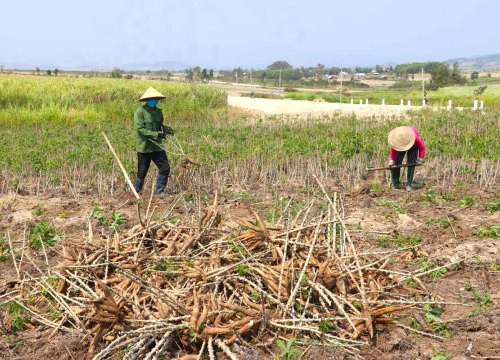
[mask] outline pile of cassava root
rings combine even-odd
[[[15,301],[26,309],[35,323],[54,328],[54,332],[77,328],[90,343],[89,352],[97,359],[106,359],[120,352],[126,359],[156,359],[162,356],[189,359],[215,359],[218,352],[232,359],[238,358],[233,346],[271,348],[277,339],[296,338],[298,344],[332,346],[355,356],[361,347],[369,343],[377,328],[397,323],[397,317],[419,301],[405,290],[405,279],[412,278],[425,291],[425,286],[414,273],[406,273],[393,267],[391,259],[410,256],[417,251],[417,247],[375,252],[363,252],[356,249],[344,220],[343,199],[335,194],[324,199],[313,198],[298,209],[291,200],[282,209],[281,217],[271,225],[254,212],[252,218],[243,219],[233,215],[218,203],[216,195],[213,204],[202,212],[197,224],[169,220],[153,221],[152,212],[126,233],[115,232],[109,236],[96,236],[90,227],[88,239],[65,241],[63,248],[63,261],[38,278],[27,274],[15,286]]]

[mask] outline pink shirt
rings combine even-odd
[[[416,128],[414,127],[410,127],[413,131],[415,135],[415,145],[417,146],[419,154],[418,155],[419,158],[423,159],[425,156],[426,149],[425,144],[421,138]],[[391,147],[390,151],[389,160],[396,160],[396,155],[397,151]]]

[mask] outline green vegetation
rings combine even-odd
[[[406,209],[400,205],[397,201],[389,200],[384,198],[377,201],[377,205],[380,206],[386,206],[391,207],[395,210],[397,214],[405,214],[407,211],[407,209]]]
[[[30,232],[29,238],[32,246],[36,249],[39,250],[46,246],[53,246],[60,240],[60,236],[56,234],[55,227],[51,224],[49,224],[47,220],[44,220],[35,225],[35,226]]]
[[[446,201],[447,201],[445,197],[441,194],[440,194],[433,188],[429,188],[426,193],[421,194],[422,199],[431,203],[433,203],[440,204]]]
[[[95,206],[92,211],[90,217],[98,220],[101,225],[105,226],[109,226],[111,229],[113,234],[118,230],[119,226],[126,223],[125,216],[121,213],[117,211],[113,210],[111,216],[110,220],[107,219],[103,211],[99,206]]]
[[[500,197],[497,197],[491,201],[487,203],[486,208],[490,213],[494,213],[495,212],[500,211]]]
[[[35,209],[32,212],[32,216],[35,217],[40,216],[43,212],[43,208],[39,205],[37,205]]]
[[[485,310],[493,305],[491,298],[491,294],[487,291],[482,291],[474,288],[470,281],[467,281],[464,285],[465,290],[472,294],[476,303],[476,308],[471,314],[471,316],[476,316],[481,314]]]
[[[385,190],[385,188],[383,184],[379,182],[371,182],[370,185],[370,191],[374,193],[383,193]]]
[[[334,325],[331,321],[327,320],[323,320],[319,322],[318,327],[320,331],[324,333],[328,333],[332,331],[334,329]]]
[[[286,344],[285,344],[283,340],[278,339],[276,342],[277,346],[282,350],[282,352],[279,356],[279,359],[284,360],[290,360],[294,358],[297,358],[301,356],[301,351],[298,349],[294,347],[295,341],[297,341],[293,338],[292,338],[288,340]]]
[[[10,257],[8,243],[8,239],[6,234],[0,236],[0,262],[4,262],[8,260]]]
[[[439,350],[434,352],[434,356],[430,359],[433,360],[445,360],[449,359],[449,356],[447,351],[443,350]]]
[[[465,196],[460,200],[460,203],[459,207],[463,209],[467,208],[473,205],[476,201],[474,197],[470,196]]]
[[[155,271],[160,272],[168,278],[173,279],[181,268],[176,260],[168,259],[162,259],[156,263],[152,266],[151,270]]]
[[[410,114],[408,119],[393,118],[383,122],[361,119],[348,115],[321,116],[304,119],[273,117],[261,122],[254,122],[244,118],[228,121],[225,92],[205,86],[174,85],[163,82],[144,82],[121,79],[72,79],[57,77],[23,77],[0,74],[0,87],[5,90],[0,93],[0,124],[4,136],[0,137],[0,175],[4,181],[4,190],[14,190],[38,182],[45,188],[65,186],[76,189],[84,185],[105,195],[113,188],[127,187],[101,135],[103,130],[114,146],[129,174],[135,174],[136,166],[135,141],[132,126],[133,113],[139,105],[137,99],[147,86],[154,86],[168,97],[163,105],[166,122],[176,130],[176,136],[187,155],[203,165],[194,171],[206,179],[213,179],[215,170],[224,168],[227,174],[247,173],[250,165],[253,178],[277,178],[299,164],[309,164],[334,168],[345,165],[347,161],[358,163],[363,167],[370,162],[376,162],[387,157],[386,135],[393,127],[405,124],[415,124],[425,138],[429,158],[441,160],[435,172],[445,171],[446,164],[455,159],[463,163],[463,181],[477,179],[481,160],[500,161],[498,116],[493,112],[421,112]],[[174,172],[183,159],[171,142],[166,143]],[[493,90],[490,85],[484,94]],[[395,95],[399,104],[400,94]],[[308,171],[298,171],[305,175]]]
[[[435,225],[441,228],[445,229],[453,226],[453,223],[455,223],[457,219],[451,218],[447,216],[446,218],[437,219],[435,218],[430,218],[427,222],[427,224],[431,225]]]
[[[2,303],[0,306],[5,307],[8,316],[10,320],[9,322],[10,324],[8,330],[12,333],[20,332],[25,330],[25,324],[29,321],[29,317],[26,312],[24,308],[18,302],[14,301],[8,301],[10,302]]]
[[[444,311],[443,309],[438,307],[434,307],[428,304],[424,304],[424,309],[425,313],[424,314],[425,321],[431,326],[433,332],[439,335],[450,339],[453,335],[452,331],[449,328],[449,323],[442,320],[441,321],[440,317]]]
[[[436,270],[429,273],[429,276],[433,279],[437,279],[443,277],[448,271],[448,269],[443,267],[443,268],[438,268],[438,267],[438,265],[434,262],[428,259],[428,257],[422,257],[417,261],[422,267],[420,270],[421,273],[424,273],[436,268],[437,268]]]
[[[243,264],[236,266],[235,270],[239,276],[245,276],[249,271],[249,267],[247,265]]]
[[[479,228],[475,233],[477,236],[482,237],[496,237],[500,236],[500,225],[487,225]]]
[[[476,88],[485,78],[480,78],[477,82],[467,84],[463,86],[447,86],[431,91],[427,91],[428,105],[446,107],[448,104],[448,100],[452,100],[452,106],[457,107],[472,108],[474,100],[483,100],[485,108],[499,110],[500,108],[500,80],[496,77],[480,95]],[[352,91],[349,89],[343,92],[343,103],[350,102],[350,98],[354,100],[354,104],[358,104],[360,100],[368,99],[370,104],[381,104],[383,98],[386,105],[399,105],[402,98],[406,106],[409,99],[413,105],[421,106],[422,98],[422,83],[415,81],[404,81],[395,83],[390,87],[385,86],[373,87]],[[425,84],[426,90],[431,85],[427,81]]]
[[[386,248],[389,247],[394,247],[401,248],[419,245],[422,241],[421,237],[417,237],[407,236],[399,234],[395,237],[383,236],[378,239],[379,246]]]

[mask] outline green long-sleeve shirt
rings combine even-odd
[[[164,150],[159,146],[153,143],[162,144],[162,139],[158,138],[158,133],[162,132],[163,118],[162,110],[158,108],[153,109],[146,105],[144,105],[136,110],[134,117],[134,127],[136,134],[137,152],[144,153],[149,153]]]

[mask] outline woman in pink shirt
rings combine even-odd
[[[421,165],[425,156],[426,147],[417,130],[415,127],[406,126],[402,126],[392,130],[388,136],[388,142],[391,148],[389,158],[389,166],[401,165],[404,158],[406,155],[408,164],[416,164]],[[415,170],[415,166],[409,166],[407,172],[407,179],[406,190],[410,191],[416,187],[414,183],[412,188],[412,186]],[[392,184],[395,189],[400,189],[400,168],[398,167],[391,169]]]

